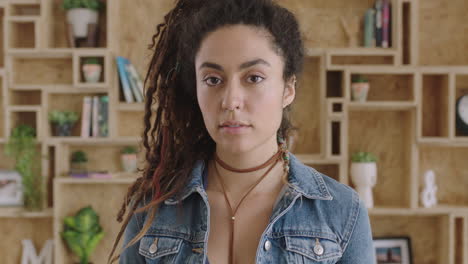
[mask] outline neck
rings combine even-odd
[[[216,170],[214,166],[217,166],[217,170],[225,185],[226,191],[231,197],[241,196],[273,165],[271,164],[264,168],[252,172],[244,173],[233,172],[225,169],[213,159],[210,161],[209,170],[208,189],[222,192],[221,186],[215,174]],[[278,149],[275,137],[271,141],[250,151],[241,153],[232,153],[219,148],[216,149],[218,157],[226,164],[237,169],[247,169],[259,166],[264,163],[277,153]],[[279,160],[261,182],[255,188],[251,193],[265,193],[277,188],[281,183],[281,177],[283,173],[283,161]]]

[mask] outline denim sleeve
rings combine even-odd
[[[359,199],[359,207],[358,214],[355,226],[352,234],[341,259],[337,264],[375,264],[376,262],[375,251],[373,245],[373,241],[371,228],[367,209],[361,199]]]
[[[146,263],[144,256],[139,254],[139,249],[140,241],[137,241],[136,243],[129,247],[124,250],[120,256],[119,260],[119,264],[142,264]],[[132,240],[141,229],[140,217],[141,214],[133,214],[124,232],[124,236],[122,249],[127,245],[130,240]]]

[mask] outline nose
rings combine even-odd
[[[232,80],[226,84],[225,87],[221,105],[223,110],[230,110],[228,109],[235,110],[242,109],[243,105],[243,94],[241,85],[237,81],[233,80]]]

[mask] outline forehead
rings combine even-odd
[[[203,63],[207,61],[220,64],[227,66],[236,66],[248,60],[259,58],[266,60],[272,65],[280,66],[282,59],[274,49],[271,36],[268,31],[255,26],[245,25],[228,25],[220,28],[210,33],[202,40],[199,51],[196,55],[195,60],[196,68]]]

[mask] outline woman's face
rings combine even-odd
[[[219,148],[234,153],[245,152],[265,144],[276,144],[276,133],[281,123],[283,109],[293,101],[295,93],[294,85],[292,79],[287,82],[283,81],[283,71],[284,63],[282,57],[275,52],[267,31],[249,25],[235,25],[220,28],[205,37],[195,58],[195,66],[197,86],[197,97],[207,130]]]

